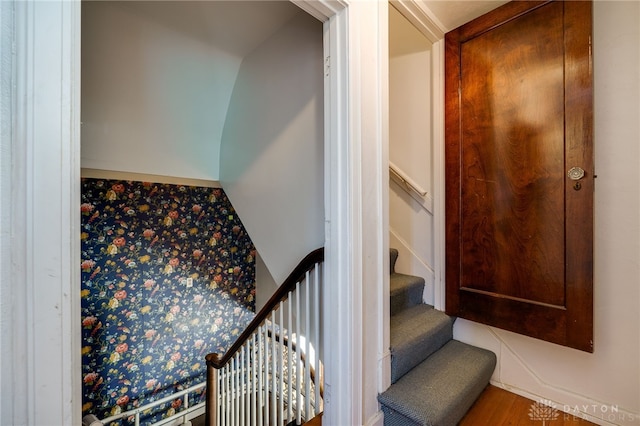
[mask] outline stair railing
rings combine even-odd
[[[390,161],[389,164],[389,175],[391,179],[397,183],[399,187],[405,191],[421,205],[428,213],[433,214],[433,198],[427,191],[420,186],[395,164]]]
[[[323,377],[320,317],[321,307],[322,264],[324,260],[324,249],[320,248],[310,253],[300,262],[226,353],[222,355],[213,353],[206,356],[207,371],[206,426],[283,426],[293,424],[300,425],[323,411],[322,389]]]
[[[205,403],[198,403],[194,405],[190,405],[189,394],[190,394],[205,387],[206,383],[202,382],[188,388],[133,409],[100,420],[96,415],[92,414],[85,415],[82,420],[82,426],[105,426],[115,421],[132,417],[134,421],[134,426],[140,426],[141,414],[154,408],[175,400],[183,397],[182,410],[170,416],[150,424],[152,426],[161,426],[169,423],[185,425],[189,419],[199,416],[204,408]],[[179,423],[174,422],[178,419],[181,419]]]

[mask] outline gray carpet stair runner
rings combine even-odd
[[[398,255],[397,250],[391,249],[390,257],[391,265],[390,300],[391,312],[390,329],[391,351],[391,387],[378,396],[384,415],[384,426],[454,426],[460,421],[488,383],[496,364],[496,356],[491,352],[454,340],[452,336],[453,324],[455,319],[421,302],[425,279],[395,272],[395,265]]]

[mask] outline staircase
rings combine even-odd
[[[390,253],[391,271],[390,329],[391,357],[391,387],[378,396],[384,415],[384,426],[441,426],[456,425],[462,418],[487,385],[496,365],[495,353],[454,340],[452,330],[455,319],[422,302],[424,278],[395,273],[395,264],[399,252],[392,248]]]

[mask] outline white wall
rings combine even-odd
[[[260,311],[266,304],[270,298],[276,291],[280,283],[276,283],[274,279],[271,275],[262,258],[258,252],[255,258],[256,289],[255,308],[256,313]]]
[[[82,10],[82,166],[86,168],[102,169],[211,180],[217,180],[219,173],[219,146],[230,97],[242,57],[232,55],[202,38],[181,30],[199,23],[181,23],[178,29],[146,16],[144,7],[157,7],[157,3],[128,4],[124,2],[83,2]],[[199,7],[198,1],[181,6],[185,8]]]
[[[559,409],[577,409],[592,416],[590,420],[600,424],[640,425],[640,291],[640,179],[640,2],[595,1],[594,6],[595,157],[597,175],[595,201],[594,353],[590,354],[458,319],[454,331],[454,338],[493,350],[498,356],[498,365],[492,380],[495,384],[535,399],[542,398],[555,402]]]
[[[389,8],[389,160],[424,190],[428,195],[422,199],[412,197],[401,184],[391,180],[389,197],[390,245],[400,251],[395,271],[424,277],[426,282],[424,300],[433,305],[434,275],[433,269],[434,261],[433,213],[426,208],[432,208],[433,186],[432,128],[431,123],[432,105],[431,81],[432,69],[432,53],[430,41],[393,7]]]
[[[222,137],[220,164],[220,180],[222,185],[248,231],[267,268],[277,283],[281,284],[289,273],[306,254],[324,244],[323,160],[324,156],[323,127],[323,52],[322,23],[302,11],[244,59],[234,88]]]

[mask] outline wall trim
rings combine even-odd
[[[637,425],[640,415],[625,410],[620,408],[616,408],[615,416],[615,421],[608,421],[606,415],[611,413],[612,408],[607,404],[585,398],[582,403],[568,404],[562,403],[530,392],[526,390],[497,381],[491,380],[490,384],[533,401],[531,403],[543,401],[545,404],[555,408],[559,411],[565,413],[601,426],[615,426],[626,425],[630,426]],[[607,413],[597,413],[598,409],[602,411],[607,410]],[[595,410],[591,413],[585,410],[585,408]],[[628,419],[620,421],[619,418]]]
[[[15,99],[12,111],[14,131],[11,143],[11,286],[11,340],[12,358],[3,363],[3,368],[10,368],[11,379],[3,377],[3,387],[10,381],[11,407],[10,418],[3,416],[3,420],[11,424],[81,424],[81,413],[80,328],[80,242],[79,238],[80,212],[80,1],[27,2],[13,1],[14,12],[15,67],[14,71]]]
[[[168,184],[215,188],[222,188],[221,183],[217,181],[198,179],[160,175],[107,170],[88,168],[81,168],[81,178],[89,178],[111,180],[119,180]]]
[[[383,426],[384,422],[384,417],[382,411],[378,411],[363,424],[366,426]]]
[[[427,9],[422,6],[416,0],[390,0],[390,4],[394,7],[422,33],[429,41],[433,43],[443,38],[444,36],[444,25]]]
[[[445,305],[446,284],[445,279],[445,244],[446,240],[445,229],[445,159],[444,155],[445,143],[444,110],[444,78],[445,74],[444,61],[444,38],[432,44],[432,114],[432,127],[434,180],[434,202],[433,206],[434,228],[434,308],[444,311]]]

